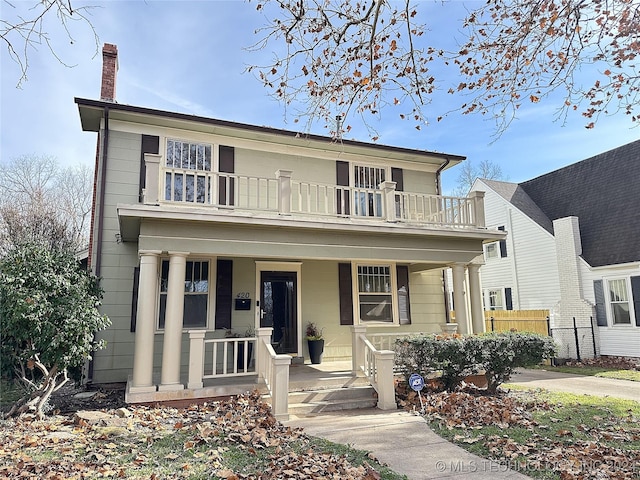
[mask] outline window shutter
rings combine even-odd
[[[396,191],[402,191],[404,190],[403,183],[403,170],[400,168],[392,168],[391,171],[392,181],[397,183],[396,184]]]
[[[219,173],[235,173],[235,151],[234,147],[219,145]],[[231,178],[221,177],[219,179],[219,204],[233,206],[234,202],[235,179]],[[229,200],[227,204],[227,184],[229,188],[228,195]]]
[[[598,326],[608,326],[604,293],[603,284],[603,280],[594,280],[593,284],[594,288],[596,319]]]
[[[410,304],[409,287],[409,270],[407,265],[397,265],[396,269],[398,293],[399,321],[400,325],[411,324]]]
[[[507,243],[505,239],[499,241],[500,257],[503,258],[507,257]],[[506,231],[504,226],[500,226],[499,225],[498,230],[502,231]]]
[[[131,309],[130,332],[136,332],[137,309],[139,286],[139,281],[140,267],[136,267],[135,266],[133,276],[132,301]]]
[[[513,310],[512,297],[512,289],[507,287],[506,289],[505,287],[505,306],[506,310]]]
[[[640,327],[640,276],[635,276],[630,278],[632,291],[634,309],[635,317],[635,322],[636,326]]]
[[[216,284],[216,296],[215,319],[215,329],[231,329],[232,298],[232,272],[233,262],[230,260],[219,260],[217,261]]]
[[[142,202],[142,192],[146,185],[146,167],[144,157],[144,153],[159,154],[159,136],[146,135],[142,135],[141,150],[140,166],[139,185],[139,202]]]
[[[350,215],[350,195],[348,189],[337,189],[336,194],[337,205],[336,208],[337,214],[342,215]],[[350,185],[349,180],[349,168],[350,170],[349,162],[343,161],[336,161],[336,184],[339,186],[344,186],[348,187]]]
[[[347,263],[341,263],[338,265],[339,269],[339,296],[340,318],[340,325],[354,325],[353,312],[353,300],[352,281],[351,264]]]

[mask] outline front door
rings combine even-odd
[[[277,354],[291,353],[297,354],[298,335],[297,326],[297,272],[271,271],[261,271],[260,314],[260,327],[273,327],[273,333],[271,342]]]

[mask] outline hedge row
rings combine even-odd
[[[508,380],[516,368],[534,366],[555,355],[556,346],[552,338],[534,333],[512,332],[493,332],[485,334],[464,336],[456,335],[424,335],[397,339],[395,345],[397,366],[408,376],[412,373],[418,373],[425,377],[431,377],[440,372],[444,388],[450,391],[454,390],[466,376],[485,372],[488,384],[487,389],[489,393],[495,393],[499,385]]]

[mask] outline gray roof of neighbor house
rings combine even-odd
[[[489,186],[552,234],[552,220],[574,215],[579,218],[583,257],[591,267],[629,263],[640,261],[640,140],[639,140],[519,184],[482,180]]]

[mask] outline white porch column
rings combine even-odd
[[[352,376],[363,376],[365,375],[361,367],[364,366],[365,347],[360,338],[360,334],[366,334],[366,325],[355,325],[351,327],[352,335]]]
[[[470,331],[468,321],[464,291],[465,269],[465,264],[457,263],[452,266],[453,282],[453,287],[454,307],[456,322],[458,325],[458,332],[461,334],[468,334]]]
[[[188,253],[184,252],[169,252],[170,257],[169,266],[167,297],[165,316],[161,378],[161,383],[158,388],[159,391],[176,390],[184,389],[184,385],[180,383],[180,374],[181,352],[183,321],[186,260]]]
[[[469,288],[471,308],[472,326],[472,333],[484,333],[485,329],[484,312],[482,304],[482,296],[479,272],[481,265],[477,264],[468,264],[469,280]]]
[[[156,302],[158,287],[158,258],[161,251],[140,251],[139,293],[138,297],[134,352],[133,374],[130,391],[142,393],[155,391],[156,387],[153,383],[153,364],[154,330],[156,318]]]
[[[292,171],[279,169],[281,170],[276,171],[276,177],[278,180],[279,187],[278,196],[278,210],[280,215],[291,215],[291,179]]]

